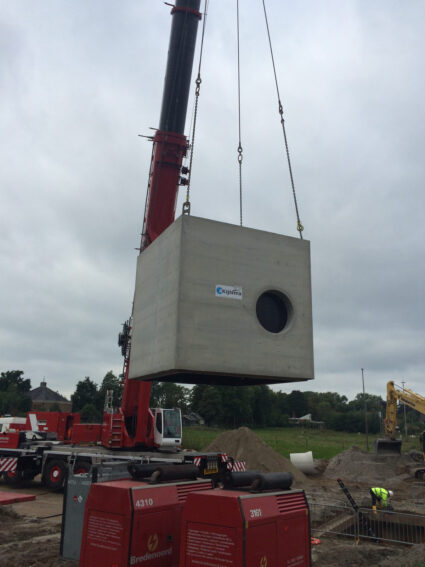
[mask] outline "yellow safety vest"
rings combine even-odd
[[[389,492],[386,489],[382,488],[376,487],[371,489],[371,491],[375,494],[378,499],[382,500],[383,505],[386,506],[387,504],[387,500],[389,496]]]

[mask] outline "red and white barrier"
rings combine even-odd
[[[8,472],[13,473],[16,471],[17,465],[17,458],[8,457],[4,458],[0,458],[0,472]]]

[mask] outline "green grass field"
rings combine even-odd
[[[320,430],[296,428],[287,428],[252,429],[252,430],[277,452],[289,459],[290,452],[301,452],[312,451],[314,458],[330,459],[339,453],[355,445],[366,451],[366,436],[361,434],[338,432],[330,430]],[[207,446],[217,436],[224,431],[223,429],[200,427],[183,427],[183,447],[187,449],[200,450]],[[413,449],[419,450],[419,438],[410,438],[403,442],[403,452]],[[373,451],[372,442],[379,435],[369,435],[369,450]]]

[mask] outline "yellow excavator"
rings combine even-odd
[[[396,439],[397,419],[397,402],[401,402],[425,416],[425,398],[407,388],[401,388],[395,385],[393,381],[388,381],[387,387],[386,416],[384,420],[385,438],[376,440],[376,450],[378,454],[401,454],[401,439]],[[422,453],[425,453],[425,434],[422,432]]]

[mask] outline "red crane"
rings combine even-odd
[[[154,137],[140,253],[156,239],[174,220],[179,185],[184,184],[185,180],[182,175],[188,171],[181,166],[189,144],[184,133],[198,23],[201,18],[200,7],[200,0],[177,0],[171,9],[172,23],[159,127]],[[155,416],[149,407],[151,388],[151,383],[129,380],[129,356],[131,345],[131,319],[123,325],[123,331],[119,336],[119,341],[124,357],[124,382],[122,402],[118,412],[105,412],[102,429],[102,443],[108,447],[127,448],[138,446],[154,447]]]

